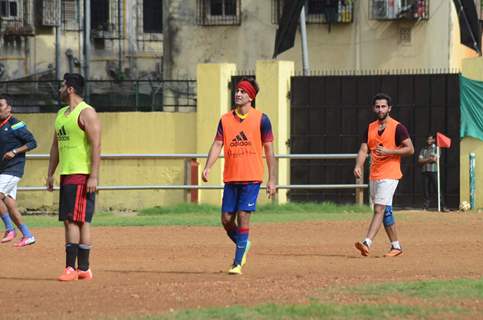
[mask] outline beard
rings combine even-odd
[[[61,92],[60,95],[59,95],[62,102],[68,102],[68,94],[65,92]]]
[[[378,113],[380,114],[377,114],[377,117],[379,121],[382,121],[386,119],[389,113],[382,114]]]

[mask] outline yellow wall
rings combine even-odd
[[[196,153],[196,140],[194,139],[196,126],[196,113],[181,113],[153,112],[151,113],[100,113],[100,117],[102,125],[102,153]],[[149,159],[147,160],[103,160],[101,164],[100,185],[104,186],[115,185],[135,185],[184,184],[184,160],[161,160]],[[184,201],[184,191],[176,190],[161,191],[101,191],[98,196],[97,209],[135,209],[152,206],[178,203]],[[49,152],[53,134],[54,114],[17,114],[16,117],[25,121],[35,136],[39,146],[31,154],[38,153],[44,154]],[[27,208],[49,207],[55,209],[58,204],[58,193],[20,191],[18,195],[18,202],[20,207]],[[43,185],[46,177],[48,160],[28,160],[25,175],[19,186],[38,186]]]
[[[207,154],[213,142],[216,132],[219,120],[222,115],[230,110],[231,92],[228,86],[232,76],[236,70],[236,66],[232,64],[199,64],[197,67],[197,129],[196,133],[197,151],[199,153]],[[221,185],[223,181],[223,159],[218,159],[210,171],[208,185]],[[219,204],[222,198],[222,190],[203,190],[199,192],[199,200],[204,203]],[[207,159],[199,159],[200,168],[199,172],[200,176]],[[199,177],[200,184],[206,184],[201,181]]]
[[[263,112],[267,114],[271,121],[274,138],[273,146],[275,154],[286,154],[290,153],[287,143],[290,137],[290,101],[287,94],[290,90],[290,79],[294,72],[294,63],[290,61],[265,60],[267,61],[257,61],[256,68],[256,79],[261,89],[257,97],[257,107]],[[280,159],[278,162],[278,185],[288,185],[290,180],[289,163],[289,159]],[[287,190],[279,190],[277,194],[277,201],[284,204],[287,200]],[[263,193],[261,199],[266,199]]]
[[[451,33],[449,48],[450,46],[450,67],[455,69],[461,70],[464,59],[467,58],[477,57],[478,56],[477,52],[465,46],[460,43],[460,28],[457,14],[454,4],[451,7],[451,30],[453,30]]]
[[[460,143],[460,201],[469,201],[469,153],[474,152],[476,155],[476,173],[475,171],[476,185],[475,204],[476,208],[483,208],[483,141],[469,137],[464,137]],[[481,81],[483,81],[483,58],[480,57],[463,60],[462,69],[462,75],[470,79]]]

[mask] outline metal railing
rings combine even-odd
[[[89,80],[85,82],[89,87],[90,96],[87,102],[96,108],[98,112],[148,111],[188,111],[196,109],[196,80],[146,80]],[[58,93],[61,82],[54,80],[11,80],[9,81],[0,81],[0,92],[10,95],[14,100],[14,108],[16,113],[53,113],[57,112],[61,104]]]
[[[198,166],[193,172],[193,163],[196,163],[196,159],[204,159],[209,156],[206,154],[102,154],[100,159],[105,160],[148,159],[181,159],[185,160],[185,183],[182,185],[127,185],[105,186],[98,186],[98,190],[185,190],[189,192],[200,190],[210,190],[223,189],[224,185],[199,185],[197,180]],[[298,185],[289,184],[287,185],[281,185],[277,184],[277,189],[356,189],[355,197],[356,203],[363,204],[363,199],[364,189],[369,186],[363,183],[363,177],[356,179],[355,184],[320,184]],[[282,154],[280,155],[275,155],[277,166],[280,159],[331,160],[355,159],[358,154]],[[20,191],[46,191],[46,186],[26,186],[17,188]],[[26,158],[30,160],[45,160],[49,159],[49,154],[27,154]],[[198,196],[191,193],[191,201],[196,200]],[[55,186],[54,190],[60,189]],[[261,186],[261,188],[266,188],[266,186]],[[219,158],[223,158],[222,154]]]

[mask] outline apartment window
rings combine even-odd
[[[109,0],[91,0],[91,29],[94,31],[108,31],[109,25]]]
[[[119,4],[122,2],[118,0],[91,0],[91,34],[94,39],[117,39],[119,35],[119,32],[122,27],[119,22],[118,16],[119,14]]]
[[[19,5],[18,0],[0,0],[0,16],[7,19],[12,18],[17,18],[19,15]]]
[[[162,33],[162,29],[163,25],[162,26],[163,17],[162,4],[162,0],[143,0],[143,33]]]
[[[198,0],[197,6],[198,16],[198,24],[203,25],[239,25],[241,22],[240,11],[240,0]]]
[[[351,23],[353,20],[353,4],[355,0],[308,0],[306,6],[304,7],[306,11],[306,22],[309,23]],[[277,25],[282,15],[284,1],[290,1],[288,0],[272,0],[272,23]]]
[[[369,0],[369,18],[375,20],[388,20],[411,19],[429,19],[429,0]]]
[[[80,9],[80,5],[79,0],[62,0],[62,19],[63,25],[65,30],[69,30],[74,31],[80,30],[81,27],[80,22],[80,17],[79,13]]]

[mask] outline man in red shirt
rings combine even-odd
[[[273,138],[270,121],[266,115],[253,108],[252,104],[258,92],[258,84],[252,79],[244,78],[237,85],[235,96],[235,109],[223,115],[219,123],[216,137],[210,149],[207,161],[202,174],[203,181],[207,182],[210,170],[224,147],[225,160],[224,171],[224,188],[221,221],[229,237],[236,245],[235,258],[228,274],[241,274],[250,245],[249,236],[249,224],[251,213],[256,210],[256,204],[264,169],[262,155],[263,148],[269,170],[267,189],[268,197],[275,195],[276,170],[272,144]]]

